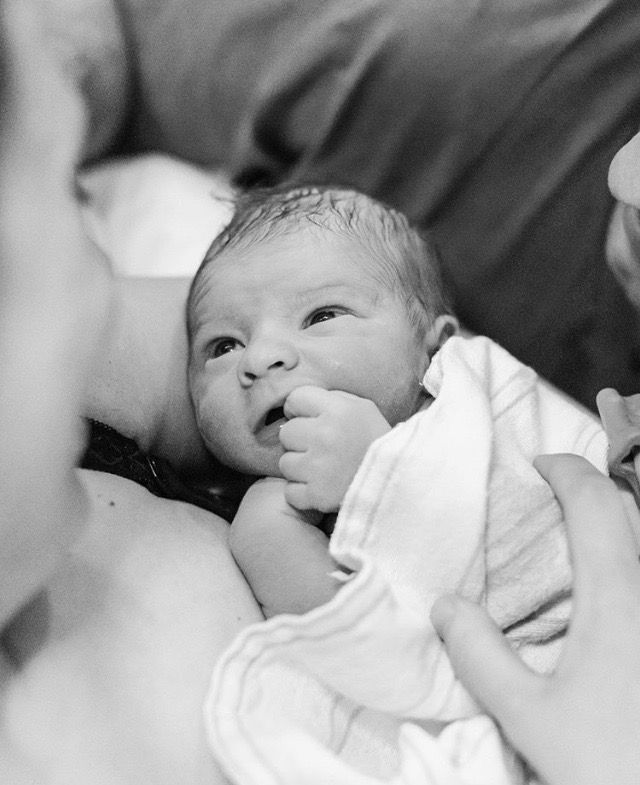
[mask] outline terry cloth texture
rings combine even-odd
[[[521,782],[525,776],[503,750],[498,733],[456,679],[428,616],[433,600],[443,592],[457,592],[486,606],[530,666],[545,671],[555,664],[569,615],[571,576],[561,512],[553,494],[532,465],[533,457],[544,452],[576,452],[605,472],[607,443],[596,419],[540,381],[536,374],[487,338],[451,338],[436,355],[423,381],[435,399],[429,408],[401,424],[371,446],[345,498],[329,546],[337,562],[354,571],[333,600],[303,616],[278,616],[244,630],[218,662],[204,712],[212,750],[232,779],[242,785],[325,785],[332,782],[353,785],[428,783],[454,785],[493,785]]]

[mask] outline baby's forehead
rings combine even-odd
[[[201,274],[202,279],[215,279],[222,285],[236,285],[242,280],[243,268],[255,264],[274,270],[274,278],[278,267],[298,267],[300,280],[304,281],[305,271],[310,260],[327,262],[326,274],[331,275],[337,265],[346,270],[356,268],[364,274],[377,276],[381,271],[397,265],[391,244],[370,233],[364,235],[351,230],[340,230],[304,220],[297,229],[269,235],[248,236],[236,238],[218,251],[203,267]],[[322,275],[322,264],[316,267],[317,274]],[[388,276],[379,283],[385,283]]]
[[[324,287],[336,286],[347,280],[352,288],[358,287],[372,296],[388,291],[395,294],[395,274],[389,270],[393,265],[386,263],[358,237],[330,231],[320,227],[312,227],[311,231],[293,233],[254,242],[243,242],[222,249],[204,265],[200,272],[190,305],[190,317],[193,322],[203,323],[223,306],[225,311],[235,303],[243,303],[246,291],[253,289],[257,268],[260,281],[273,290],[286,289],[289,296]]]

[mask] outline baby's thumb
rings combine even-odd
[[[478,605],[453,595],[441,596],[434,604],[431,613],[431,621],[444,644],[457,677],[483,707],[511,732],[522,722],[523,706],[533,706],[535,692],[540,678],[530,671],[513,651],[506,639],[484,609]]]

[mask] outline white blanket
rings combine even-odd
[[[355,571],[331,602],[303,616],[279,616],[244,630],[217,664],[204,713],[211,749],[234,783],[245,785],[371,785],[382,782],[397,785],[497,785],[520,782],[524,776],[493,725],[455,679],[442,646],[429,622],[430,605],[439,593],[455,591],[485,604],[526,660],[541,671],[553,667],[568,617],[571,578],[560,508],[531,462],[539,452],[573,452],[583,455],[602,471],[606,471],[606,439],[596,419],[544,384],[532,372],[486,338],[455,338],[450,339],[435,357],[423,382],[436,401],[372,445],[347,494],[329,547],[336,561]]]

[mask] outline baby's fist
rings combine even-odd
[[[284,410],[288,420],[280,429],[280,441],[286,451],[280,460],[279,466],[283,476],[288,482],[285,492],[287,501],[298,510],[313,509],[323,512],[333,512],[337,510],[371,443],[390,430],[389,424],[373,402],[352,394],[336,390],[330,391],[311,386],[303,386],[292,391],[285,402]]]

